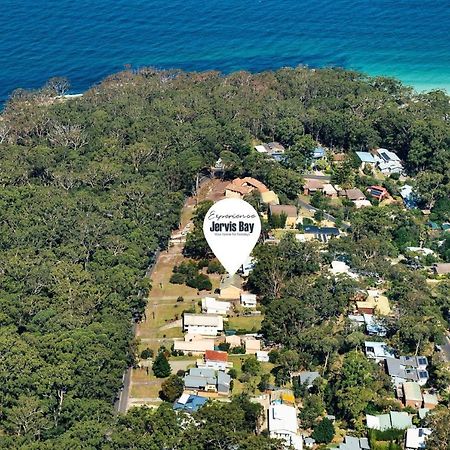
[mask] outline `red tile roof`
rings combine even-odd
[[[221,351],[210,350],[206,350],[205,355],[205,360],[211,361],[226,362],[228,361],[228,356],[227,352]]]

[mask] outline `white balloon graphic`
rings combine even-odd
[[[219,201],[212,206],[208,211],[205,217],[203,225],[204,235],[212,251],[227,271],[230,276],[234,275],[250,254],[256,244],[261,232],[261,223],[259,215],[255,209],[248,203],[244,200],[232,198],[228,198]]]

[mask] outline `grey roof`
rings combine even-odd
[[[225,372],[219,371],[218,370],[217,381],[217,386],[218,392],[224,393],[228,393],[230,388],[231,377],[227,374]]]
[[[407,364],[402,363],[402,359],[394,358],[386,358],[386,363],[388,374],[391,376],[408,380],[417,381],[420,379],[428,379],[429,376],[427,371],[423,369],[416,369],[417,365],[411,366],[409,363]]]
[[[186,388],[196,388],[205,387],[207,383],[207,379],[204,377],[198,376],[186,375],[184,378],[184,384]]]
[[[395,429],[406,429],[412,426],[412,420],[408,413],[407,412],[403,412],[391,411],[390,413],[391,427]]]
[[[344,441],[338,448],[341,450],[359,450],[363,449],[366,450],[370,450],[370,446],[367,438],[360,438],[349,436],[345,436]]]
[[[215,371],[214,369],[206,368],[191,368],[189,372],[189,375],[193,376],[197,376],[207,378],[211,378],[215,377]]]
[[[400,356],[399,359],[402,364],[405,365],[413,367],[426,366],[428,365],[428,361],[426,357],[424,356]]]
[[[311,372],[310,371],[307,371],[299,373],[300,382],[303,384],[306,383],[311,384],[315,381],[314,380],[320,377],[320,375],[319,373],[315,371]]]

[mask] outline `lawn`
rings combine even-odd
[[[228,328],[236,330],[245,330],[248,332],[257,332],[261,329],[261,325],[263,318],[262,314],[258,316],[248,316],[230,317],[228,320]]]

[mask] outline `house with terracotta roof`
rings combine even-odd
[[[381,186],[377,185],[371,185],[367,190],[368,193],[373,197],[379,201],[381,201],[389,196],[387,189]]]
[[[198,368],[208,368],[212,369],[217,370],[227,371],[228,369],[233,367],[233,363],[228,361],[228,353],[224,351],[208,350],[204,353],[204,358],[197,360],[196,364]]]
[[[445,276],[449,274],[450,274],[450,263],[437,263],[433,265],[433,270],[436,275],[444,277]]]
[[[262,194],[270,191],[263,183],[256,179],[251,177],[246,177],[242,178],[236,178],[225,187],[225,197],[230,198],[242,198],[255,190]]]
[[[361,314],[377,314],[387,316],[391,314],[391,310],[389,302],[389,299],[378,290],[368,290],[367,295],[365,299],[361,301],[356,301],[356,310]]]

